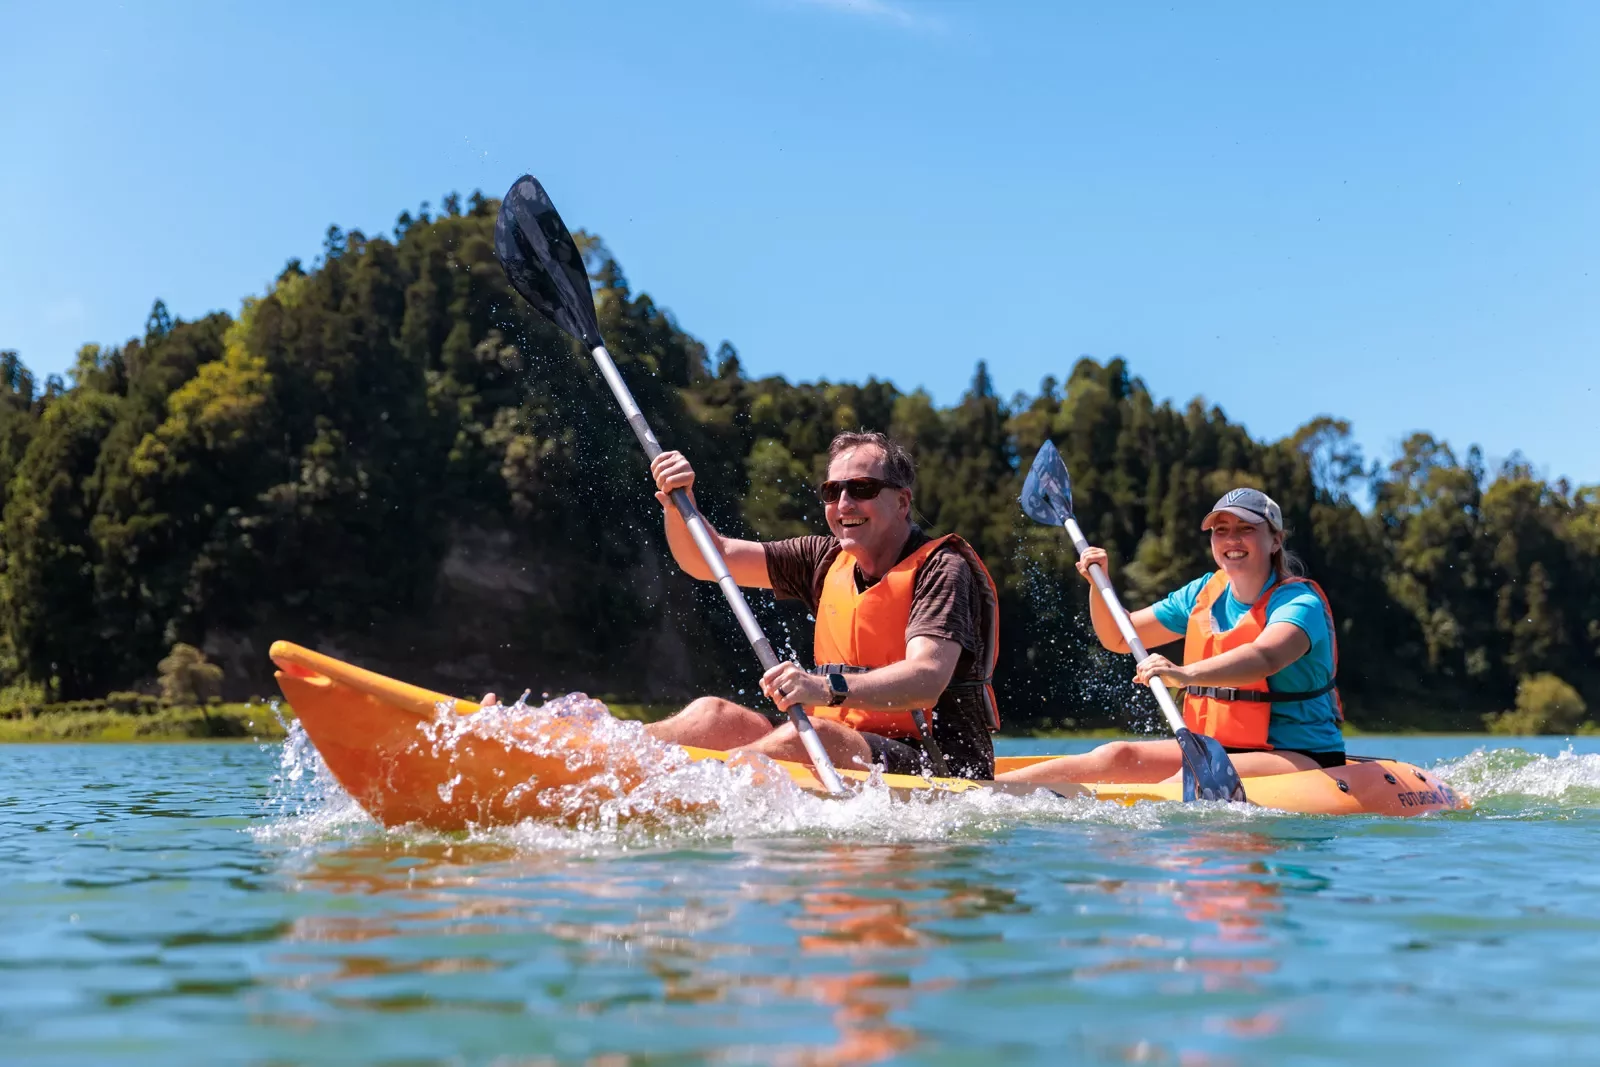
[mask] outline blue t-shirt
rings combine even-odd
[[[1268,595],[1266,624],[1289,622],[1304,631],[1311,643],[1307,653],[1266,679],[1269,690],[1284,692],[1316,691],[1329,683],[1334,675],[1333,638],[1329,631],[1327,614],[1320,596],[1306,583],[1279,584],[1275,575],[1262,595]],[[1331,691],[1309,700],[1272,703],[1267,741],[1272,747],[1314,752],[1342,752],[1345,746],[1338,725],[1335,696]],[[1181,635],[1186,632],[1189,616],[1214,571],[1178,589],[1151,607],[1158,622],[1169,630]],[[1252,608],[1236,599],[1231,587],[1212,605],[1213,623],[1218,634],[1233,628]]]

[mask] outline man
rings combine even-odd
[[[880,766],[893,773],[938,773],[985,780],[994,777],[991,731],[999,727],[991,681],[997,654],[997,598],[992,581],[977,554],[958,536],[931,539],[910,521],[914,464],[905,449],[880,433],[841,433],[831,443],[827,479],[820,489],[830,534],[763,543],[724,537],[714,532],[731,573],[740,586],[773,589],[780,599],[799,599],[816,619],[813,672],[787,661],[765,673],[761,691],[781,709],[799,703],[806,708],[830,757],[842,767]],[[658,739],[686,745],[757,752],[779,759],[809,761],[792,723],[717,697],[701,697],[672,717],[647,728]],[[680,568],[697,579],[713,578],[667,494],[679,487],[693,492],[694,472],[682,454],[666,451],[651,464],[671,550]]]

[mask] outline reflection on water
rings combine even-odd
[[[1173,899],[1183,915],[1199,924],[1215,924],[1215,936],[1222,941],[1265,942],[1264,923],[1282,910],[1282,888],[1265,859],[1279,850],[1279,844],[1266,834],[1248,831],[1198,833],[1181,841],[1174,841],[1170,850],[1152,861],[1155,867],[1182,872],[1189,876],[1175,888]]]
[[[581,858],[559,853],[527,853],[494,841],[407,841],[381,836],[301,856],[292,880],[342,903],[354,895],[365,901],[360,914],[310,914],[294,921],[277,961],[299,972],[291,981],[342,1008],[375,1012],[522,1011],[527,1003],[501,995],[530,960],[507,945],[562,963],[568,981],[545,991],[571,1019],[599,1021],[649,1005],[660,1015],[689,1013],[707,1027],[802,1010],[815,1022],[807,1039],[760,1044],[762,1061],[832,1064],[875,1062],[939,1043],[941,1011],[975,995],[1046,984],[1057,994],[1142,981],[1160,998],[1252,999],[1235,1010],[1206,1010],[1193,1020],[1197,1033],[1246,1041],[1279,1033],[1283,1014],[1254,1005],[1291,941],[1283,923],[1286,894],[1318,893],[1327,882],[1276,860],[1286,841],[1252,829],[1107,834],[1086,842],[1086,868],[1140,869],[1142,877],[997,878],[977,867],[984,850],[966,844],[855,844],[808,840],[760,842],[729,850]],[[1008,930],[1031,919],[1047,901],[1050,911],[1075,898],[1098,897],[1092,910],[1124,920],[1050,940],[1042,967],[1040,945],[1029,943],[1020,954]],[[1150,1058],[1163,1049],[1208,1062],[1168,1032],[1128,1044],[1098,1046],[1100,1053]],[[431,991],[423,980],[444,975],[502,976],[465,998]],[[1333,835],[1302,835],[1287,843],[1302,851]],[[976,966],[949,966],[952,953],[973,958]],[[699,878],[709,864],[721,877]]]
[[[808,851],[791,859],[795,869],[821,872],[816,884],[768,886],[762,899],[785,907],[801,953],[842,958],[848,970],[799,983],[779,982],[776,990],[787,996],[808,996],[835,1009],[832,1018],[839,1037],[832,1046],[813,1050],[812,1063],[872,1063],[916,1046],[919,1037],[913,1027],[895,1022],[891,1013],[905,1013],[919,992],[949,989],[953,983],[945,977],[918,981],[913,975],[928,962],[929,953],[958,937],[942,929],[940,923],[1020,910],[1016,892],[956,879],[927,877],[940,863],[944,849],[927,846],[881,846],[862,850],[834,844],[816,853]]]
[[[344,1006],[388,1010],[439,1006],[423,1000],[374,999],[340,992],[340,986],[380,976],[495,971],[508,965],[491,951],[407,961],[394,943],[398,938],[491,937],[516,926],[536,930],[581,966],[602,966],[620,957],[657,982],[652,997],[664,1005],[761,1011],[798,1001],[827,1011],[829,1039],[766,1049],[764,1059],[815,1064],[865,1063],[886,1059],[918,1044],[915,1029],[894,1021],[922,988],[948,989],[950,979],[913,980],[928,953],[957,936],[940,932],[937,923],[1021,908],[1014,893],[957,879],[927,878],[944,849],[937,846],[796,845],[762,852],[761,881],[713,894],[664,895],[654,877],[642,877],[632,864],[575,863],[565,856],[527,856],[495,843],[394,843],[380,840],[317,854],[294,876],[299,883],[343,894],[388,895],[393,905],[381,916],[308,915],[295,923],[285,940],[340,947],[323,956],[289,952],[283,962],[333,964],[299,986],[325,985],[329,999]],[[759,954],[733,935],[742,903],[779,915],[799,954],[827,960],[826,966],[800,974],[751,967]],[[627,1003],[605,997],[568,1000],[565,1006],[577,1017],[598,1017]],[[597,903],[597,914],[579,922],[571,918],[575,898]],[[380,956],[369,947],[375,940],[388,943]]]

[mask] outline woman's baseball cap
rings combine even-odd
[[[1203,521],[1201,529],[1205,531],[1212,528],[1218,515],[1225,512],[1257,525],[1264,523],[1275,533],[1283,530],[1282,512],[1278,504],[1263,492],[1252,488],[1239,488],[1231,491],[1219,499]]]

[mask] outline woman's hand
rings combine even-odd
[[[1134,685],[1147,686],[1154,679],[1158,678],[1165,683],[1173,685],[1188,685],[1191,681],[1188,669],[1184,666],[1174,664],[1165,656],[1158,654],[1152,654],[1138,664],[1134,678]]]
[[[786,709],[798,703],[806,707],[827,705],[831,692],[826,679],[820,676],[809,674],[793,662],[787,661],[775,666],[764,674],[760,682],[760,686],[764,694],[781,709]]]
[[[660,454],[652,461],[650,470],[657,487],[656,498],[664,508],[670,507],[669,494],[673,490],[681,488],[691,492],[695,477],[695,472],[686,458],[678,451],[668,451]]]
[[[1105,549],[1098,547],[1090,546],[1084,550],[1076,564],[1077,571],[1086,580],[1092,580],[1088,569],[1092,565],[1098,564],[1109,579],[1110,572],[1109,559]]]

